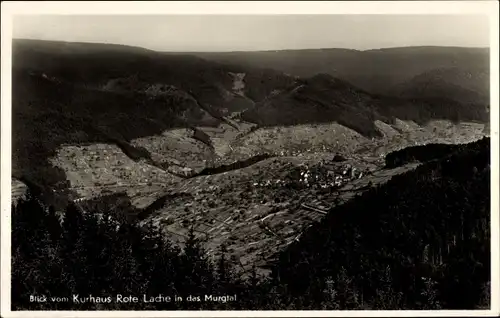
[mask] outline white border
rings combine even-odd
[[[499,188],[498,184],[499,176],[499,109],[498,44],[499,34],[498,1],[381,1],[317,2],[313,1],[289,2],[241,2],[233,1],[195,2],[163,2],[141,1],[129,2],[107,1],[85,2],[81,1],[67,2],[46,1],[1,2],[1,42],[2,46],[1,75],[1,197],[1,313],[2,317],[164,317],[189,317],[193,316],[232,317],[252,316],[257,317],[335,317],[426,316],[430,317],[445,316],[499,316],[499,301],[500,297],[499,282],[499,204],[498,200]],[[491,174],[492,185],[491,206],[491,236],[492,277],[491,310],[469,311],[464,310],[456,311],[162,311],[111,311],[89,312],[82,311],[10,312],[10,232],[11,172],[11,60],[12,16],[16,14],[32,15],[49,14],[99,15],[120,14],[138,15],[153,14],[323,14],[481,14],[490,17],[491,87]]]

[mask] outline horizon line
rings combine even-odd
[[[137,48],[160,53],[234,53],[269,53],[273,52],[296,51],[326,50],[340,50],[364,52],[395,49],[416,48],[451,48],[474,49],[490,49],[490,46],[470,46],[448,45],[424,45],[394,46],[366,49],[358,49],[343,47],[325,47],[297,48],[269,49],[247,50],[238,50],[216,51],[211,50],[207,51],[200,50],[184,51],[179,50],[167,51],[160,50],[134,45],[117,43],[86,41],[78,41],[56,40],[45,39],[23,38],[16,38],[12,37],[12,43],[16,40],[22,40],[46,42],[70,43],[79,44],[89,44],[108,45],[123,46],[133,48]]]

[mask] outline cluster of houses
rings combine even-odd
[[[309,168],[308,166],[301,167],[300,176],[297,181],[309,187],[316,186],[323,188],[339,187],[349,181],[363,177],[363,172],[349,164],[347,164],[340,166],[327,166],[323,163],[321,163],[317,166]]]
[[[325,189],[328,188],[337,188],[352,180],[362,178],[367,172],[356,168],[349,164],[339,165],[335,166],[331,165],[327,165],[323,162],[315,166],[311,167],[304,165],[299,166],[288,174],[285,178],[280,179],[278,178],[273,180],[269,179],[254,182],[252,185],[255,187],[269,187],[284,186],[292,184],[303,187],[313,187]]]

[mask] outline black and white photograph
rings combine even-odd
[[[2,286],[8,280],[8,289],[3,288],[2,313],[68,311],[248,311],[335,311],[372,311],[499,310],[492,293],[498,294],[498,242],[498,198],[491,190],[498,189],[498,143],[498,93],[492,82],[493,57],[498,70],[498,29],[492,30],[493,17],[498,22],[498,2],[488,10],[421,13],[320,12],[316,14],[295,11],[285,14],[203,13],[177,14],[165,9],[144,13],[117,14],[111,11],[63,14],[11,14],[7,52],[2,39],[2,97],[9,90],[9,105],[2,101]],[[462,1],[447,1],[450,11]],[[293,2],[279,2],[277,7],[294,6]],[[9,73],[9,86],[4,85],[4,72]],[[431,3],[420,3],[431,12]]]

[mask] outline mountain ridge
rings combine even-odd
[[[366,50],[334,49],[277,50],[271,51],[234,52],[222,52],[188,53],[210,60],[228,64],[238,64],[248,66],[271,67],[277,70],[302,77],[308,77],[321,72],[325,72],[345,80],[372,93],[383,94],[390,94],[393,87],[398,84],[409,81],[413,77],[437,68],[450,67],[457,67],[470,69],[474,72],[489,71],[489,48],[448,47],[432,46],[420,46],[416,47],[402,47]],[[489,91],[489,83],[480,83],[483,91]]]

